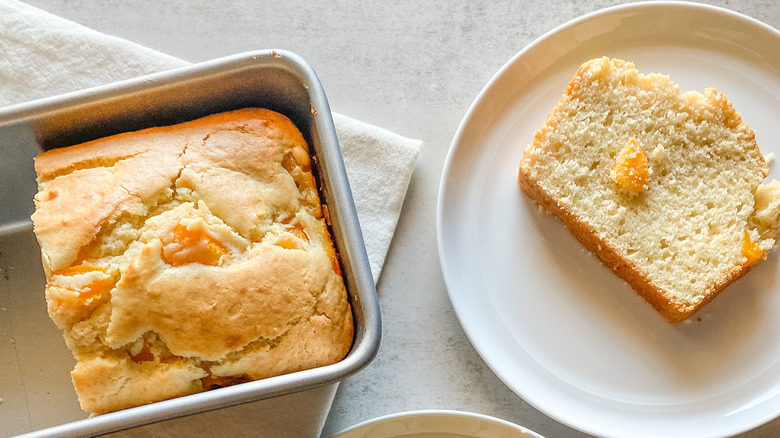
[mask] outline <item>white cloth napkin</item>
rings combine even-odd
[[[5,106],[91,87],[186,65],[187,62],[122,39],[103,34],[14,0],[0,0],[0,106]],[[333,115],[364,237],[374,279],[378,279],[394,232],[413,169],[422,146],[422,141],[406,138],[383,129],[340,115]]]

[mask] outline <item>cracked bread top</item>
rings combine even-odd
[[[353,339],[352,314],[312,172],[308,148],[298,129],[283,115],[264,109],[246,109],[213,115],[186,123],[116,135],[38,155],[35,163],[39,187],[33,221],[47,278],[46,299],[50,316],[61,330],[78,363],[71,374],[83,410],[98,414],[227,385],[333,363],[346,356]]]

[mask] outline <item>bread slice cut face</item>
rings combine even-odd
[[[523,154],[518,173],[518,184],[531,199],[556,215],[579,241],[673,324],[685,320],[766,256],[775,243],[780,213],[780,182],[762,183],[770,171],[757,145],[754,133],[723,94],[709,87],[703,94],[694,91],[681,93],[679,87],[663,74],[640,74],[631,62],[603,57],[583,63]]]

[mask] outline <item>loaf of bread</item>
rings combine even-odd
[[[575,237],[671,323],[683,321],[748,271],[774,245],[780,218],[780,182],[761,185],[769,171],[755,140],[755,135],[724,95],[714,90],[680,93],[679,87],[663,74],[641,75],[632,63],[616,59],[603,58],[590,60],[581,66],[523,154],[518,171],[518,184],[528,196],[558,217]]]
[[[265,109],[245,109],[218,114],[185,123],[121,134],[40,154],[35,161],[39,190],[35,198],[34,231],[40,245],[47,282],[45,293],[49,314],[63,334],[77,361],[71,375],[82,409],[95,415],[233,384],[330,364],[343,359],[353,341],[353,319],[339,264],[326,223],[327,213],[319,198],[307,145],[299,130],[285,116]]]

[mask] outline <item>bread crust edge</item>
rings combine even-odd
[[[613,247],[599,237],[597,231],[580,219],[577,215],[563,207],[528,175],[524,171],[521,163],[518,173],[518,184],[524,193],[539,205],[554,214],[580,243],[598,258],[602,264],[627,283],[638,295],[644,299],[660,314],[670,323],[675,324],[682,322],[715,298],[722,290],[748,272],[752,266],[745,266],[735,267],[724,280],[705,293],[705,298],[695,305],[683,307],[677,305],[659,289],[651,283],[648,278],[640,273],[630,261],[619,255]]]

